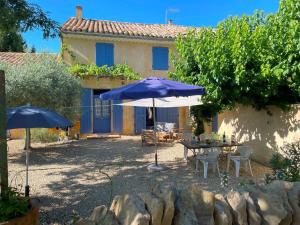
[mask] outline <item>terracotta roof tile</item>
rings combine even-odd
[[[37,57],[38,54],[41,54],[39,53],[32,53],[14,52],[0,52],[0,63],[8,63],[14,65],[21,65],[24,61],[26,56],[27,57]],[[57,56],[56,54],[48,53],[46,54],[53,55],[54,57],[58,57]],[[44,54],[43,52],[42,54]]]
[[[62,33],[63,32],[88,33],[114,35],[124,35],[132,37],[165,38],[169,39],[173,39],[180,34],[184,34],[192,27],[182,26],[171,24],[147,24],[137,23],[119,22],[102,20],[82,19],[78,19],[73,17],[66,21],[61,28]]]

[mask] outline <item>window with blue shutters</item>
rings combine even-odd
[[[169,49],[166,47],[153,47],[152,50],[152,69],[155,70],[168,70],[169,66]]]
[[[96,65],[100,67],[104,65],[110,66],[114,65],[114,45],[111,43],[96,43]]]

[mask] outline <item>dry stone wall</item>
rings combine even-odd
[[[74,225],[300,225],[300,182],[293,183],[281,181],[275,181],[267,185],[248,185],[238,190],[233,190],[224,195],[211,193],[202,189],[200,185],[192,185],[184,189],[180,190],[173,186],[169,187],[155,187],[151,192],[147,193],[118,196],[115,197],[110,207],[102,206],[96,207],[90,217],[78,220]]]

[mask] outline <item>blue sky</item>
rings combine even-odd
[[[197,26],[210,26],[214,27],[221,21],[231,15],[251,14],[257,9],[262,10],[266,13],[277,12],[280,0],[105,0],[43,0],[29,0],[30,3],[37,4],[41,6],[43,10],[48,12],[51,18],[62,24],[70,17],[75,16],[75,6],[80,4],[83,8],[83,17],[88,18],[119,21],[130,22],[153,23],[165,23],[165,13],[168,8],[178,9],[177,13],[169,13],[168,18],[173,20],[175,24]],[[44,40],[42,34],[38,29],[24,34],[24,37],[29,47],[34,45],[38,51],[43,51],[58,52],[60,45],[59,38]]]

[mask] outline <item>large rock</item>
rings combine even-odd
[[[161,225],[162,223],[163,214],[164,210],[164,204],[163,200],[162,200],[151,193],[143,193],[138,196],[143,200],[143,201],[146,205],[146,209],[147,209],[151,216],[151,225]]]
[[[280,198],[287,213],[286,217],[280,222],[280,225],[289,225],[292,223],[293,215],[293,210],[289,202],[288,195],[286,189],[287,185],[288,187],[288,182],[286,182],[277,180],[275,181],[274,181],[270,184],[266,186],[265,185],[265,190],[269,191],[268,192],[273,194]],[[296,197],[295,195],[294,198]]]
[[[156,196],[162,199],[164,203],[163,217],[162,218],[161,225],[171,225],[174,215],[175,210],[175,206],[176,190],[174,186],[165,187],[163,188],[158,185],[153,189],[152,193]]]
[[[150,221],[150,216],[145,207],[145,205],[143,201],[137,196],[131,195],[125,195],[121,196],[115,196],[115,197],[111,205],[110,210],[114,212],[119,222],[123,225],[149,225]]]
[[[282,199],[278,194],[272,192],[265,188],[263,188],[259,186],[250,186],[246,188],[249,192],[252,199],[253,199],[258,211],[261,216],[262,220],[262,225],[281,225],[281,222],[285,220],[289,213],[286,209],[284,203]]]
[[[97,225],[119,225],[119,224],[113,212],[108,209],[107,208],[106,206],[102,205],[103,206],[99,206],[94,209],[89,219],[90,220],[94,221],[96,224]]]
[[[249,193],[250,192],[245,192],[243,193],[245,200],[246,198],[246,206],[247,212],[248,224],[251,225],[261,225],[261,217],[258,213],[254,202]]]
[[[227,201],[230,206],[233,217],[234,224],[237,225],[248,225],[247,220],[247,205],[246,200],[243,195],[239,192],[235,191],[232,191],[228,193],[226,197]]]
[[[232,217],[230,211],[229,205],[227,203],[225,199],[221,194],[217,194],[216,196],[215,194],[215,202],[214,217],[215,225],[232,225]]]
[[[173,221],[175,225],[214,225],[214,219],[213,217],[215,201],[214,196],[212,193],[201,189],[201,185],[192,185],[185,189],[180,191],[177,199],[175,205],[175,216]]]
[[[294,225],[299,225],[300,223],[300,182],[288,183],[290,182],[285,182],[285,186],[287,193],[289,202],[293,211],[293,219],[291,224]]]

